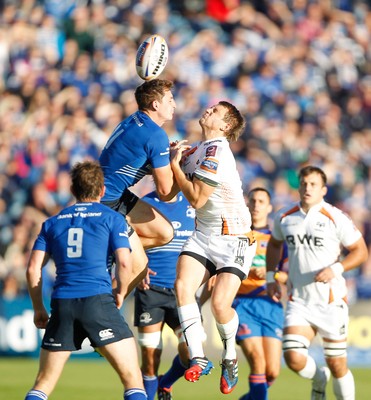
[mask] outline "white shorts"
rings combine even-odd
[[[252,260],[256,252],[256,242],[250,245],[249,239],[245,236],[221,235],[206,235],[196,230],[188,239],[183,246],[181,254],[186,254],[200,261],[209,271],[213,275],[223,272],[229,272],[239,276],[242,280],[246,278],[252,263]]]
[[[312,304],[305,304],[295,301],[288,301],[286,309],[284,327],[299,326],[310,326],[317,330],[319,334],[322,338],[333,340],[343,340],[347,339],[349,318],[348,305],[342,300],[340,301],[324,305]]]

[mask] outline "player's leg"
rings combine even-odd
[[[178,313],[181,326],[188,348],[190,360],[189,367],[185,373],[185,378],[190,381],[197,381],[201,375],[205,375],[209,373],[212,367],[212,363],[205,357],[202,342],[204,331],[199,307],[196,301],[196,292],[200,285],[208,279],[210,275],[205,266],[208,262],[205,257],[200,257],[194,252],[188,251],[182,252],[178,260],[177,269],[177,276],[175,282],[175,288],[178,307]],[[187,243],[189,248],[190,239]]]
[[[285,362],[290,369],[295,372],[303,378],[312,380],[312,389],[311,400],[317,400],[325,399],[325,392],[327,383],[330,377],[330,370],[326,367],[318,367],[314,359],[308,353],[308,349],[312,340],[317,332],[312,327],[304,326],[292,326],[284,328],[283,343],[283,349]]]
[[[188,366],[189,355],[187,346],[180,325],[174,329],[174,333],[178,339],[178,354],[174,358],[170,367],[163,375],[159,377],[158,399],[164,399],[171,398],[172,388],[173,384],[180,378],[183,376]]]
[[[99,347],[100,352],[108,361],[117,373],[125,389],[124,396],[124,400],[143,400],[147,399],[143,384],[141,371],[139,367],[137,350],[135,341],[133,337],[122,339],[122,340]]]
[[[158,370],[160,363],[162,351],[162,322],[147,326],[138,326],[138,341],[141,351],[141,367],[144,386],[149,400],[153,400],[157,392],[158,384]]]
[[[238,316],[236,312],[232,307],[233,300],[241,283],[240,277],[230,272],[221,272],[217,276],[211,297],[211,310],[216,321],[216,325],[223,344],[222,359],[221,368],[222,366],[222,374],[220,384],[220,389],[222,393],[227,394],[231,392],[236,386],[238,378],[238,366],[235,339],[238,328],[239,322]]]
[[[140,199],[138,199],[133,207],[126,216],[128,221],[138,235],[143,245],[144,249],[160,246],[168,243],[173,239],[174,233],[171,222],[159,211],[151,205]]]
[[[355,385],[353,376],[347,365],[346,351],[347,345],[346,341],[331,341],[324,338],[323,343],[325,359],[333,377],[333,389],[336,399],[341,400],[355,400]]]
[[[45,400],[53,391],[60,377],[64,367],[71,353],[70,351],[49,351],[41,348],[40,355],[39,370],[33,388],[28,393],[25,398],[25,400],[38,400],[42,399]]]
[[[263,344],[266,366],[266,370],[265,370],[268,389],[272,385],[274,381],[278,376],[280,372],[282,349],[282,341],[284,318],[284,311],[281,303],[277,303],[269,298],[263,297],[257,300],[260,300],[261,306],[260,308],[263,316],[262,321],[262,328]]]
[[[131,292],[146,276],[148,272],[148,259],[146,254],[143,248],[141,241],[139,237],[134,230],[129,237],[129,242],[132,250],[131,254],[132,260],[132,267],[131,280],[128,289],[128,291],[125,297],[127,297]]]
[[[349,319],[349,312],[347,304],[343,301],[329,304],[328,316],[321,326],[320,334],[323,340],[324,355],[328,366],[333,377],[333,390],[337,400],[355,400],[355,385],[353,376],[347,365],[347,339]]]
[[[250,370],[248,381],[249,381],[249,393],[241,399],[248,399],[250,398],[258,400],[265,400],[267,395],[266,365],[263,343],[263,338],[260,336],[252,336],[239,342],[240,346],[249,364]]]
[[[279,376],[281,365],[282,342],[279,338],[267,337],[263,337],[263,343],[265,358],[266,368],[265,372],[267,383],[268,389],[272,385],[275,379]]]

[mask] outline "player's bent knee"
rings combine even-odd
[[[289,351],[293,351],[301,354],[305,356],[307,356],[310,343],[310,341],[305,337],[301,335],[293,334],[285,334],[284,336],[283,334],[282,347],[284,353],[285,353]]]
[[[139,332],[138,335],[138,343],[141,347],[145,347],[157,349],[162,349],[162,336],[161,331],[157,331],[159,332],[145,333]]]
[[[344,342],[325,342],[323,343],[324,353],[325,358],[337,358],[346,357],[347,355],[347,344],[344,340]]]

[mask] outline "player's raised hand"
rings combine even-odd
[[[188,140],[180,140],[182,141],[178,141],[172,142],[170,144],[170,159],[172,164],[177,163],[175,164],[179,164],[181,160],[184,151],[189,149],[191,147],[190,145],[186,145],[187,141]]]

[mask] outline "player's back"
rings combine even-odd
[[[111,201],[120,198],[124,190],[132,186],[140,180],[147,174],[151,174],[151,167],[159,168],[169,164],[169,141],[167,136],[163,129],[154,122],[151,118],[141,111],[138,111],[127,118],[117,126],[108,141],[102,152],[99,160],[104,173],[106,190],[105,195],[102,200],[107,201]]]
[[[56,279],[52,296],[58,298],[66,298],[85,297],[103,293],[111,293],[111,278],[107,267],[108,263],[108,256],[118,247],[129,247],[126,222],[122,216],[101,204],[95,203],[78,203],[63,210],[57,215],[48,219],[43,225],[42,229],[35,243],[34,249],[45,250],[53,259],[56,266]]]

